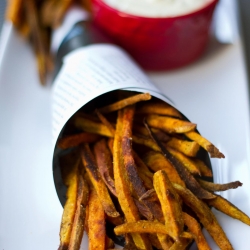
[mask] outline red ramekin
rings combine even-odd
[[[188,14],[174,17],[156,17],[154,18],[137,16],[125,13],[111,7],[101,0],[92,0],[93,19],[94,23],[108,35],[118,45],[125,49],[144,69],[156,71],[178,68],[188,64],[199,58],[205,50],[209,40],[210,26],[213,13],[218,0],[213,1],[200,9]]]

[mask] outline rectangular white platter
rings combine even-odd
[[[2,33],[0,51],[0,198],[0,249],[9,250],[21,249],[30,250],[58,249],[60,222],[62,211],[54,186],[52,171],[52,161],[53,147],[51,141],[51,87],[43,87],[39,85],[34,57],[28,44],[19,37],[13,29],[10,24],[6,23]],[[227,158],[212,161],[215,182],[227,182],[237,180],[242,182],[243,186],[235,190],[226,191],[221,194],[249,215],[250,206],[249,123],[249,106],[248,87],[245,63],[241,37],[239,33],[236,1],[230,0],[229,9],[231,13],[231,22],[236,35],[233,44],[223,45],[212,39],[208,50],[202,58],[190,66],[175,71],[160,73],[147,73],[152,80],[163,93],[173,100],[176,106],[180,110],[193,122],[198,123],[198,130],[207,138],[220,148]],[[250,244],[250,228],[242,223],[218,212],[214,211],[218,219],[236,250],[245,250]],[[209,236],[205,233],[213,249],[218,249]],[[84,242],[83,247],[88,243]]]

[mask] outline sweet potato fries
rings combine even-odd
[[[189,122],[173,107],[146,94],[137,94],[130,92],[130,96],[108,105],[98,106],[98,110],[81,110],[70,119],[70,127],[75,126],[75,134],[61,134],[57,146],[64,152],[61,162],[64,183],[68,188],[66,201],[62,218],[59,249],[79,249],[83,230],[89,235],[89,249],[115,249],[112,239],[117,240],[114,236],[109,235],[105,225],[113,225],[113,235],[123,236],[125,242],[124,249],[186,249],[192,242],[196,242],[198,249],[211,249],[201,230],[203,226],[221,249],[233,249],[232,245],[212,212],[210,206],[250,226],[250,218],[244,213],[224,198],[213,192],[237,188],[243,184],[238,181],[224,184],[217,184],[201,178],[212,178],[212,172],[206,161],[198,155],[202,152],[220,158],[225,156],[217,148],[200,135],[196,129],[196,124]]]

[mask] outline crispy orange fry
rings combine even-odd
[[[103,113],[108,113],[119,110],[126,107],[130,105],[132,105],[138,102],[150,100],[151,99],[151,95],[148,93],[141,93],[143,94],[138,94],[121,100],[112,104],[99,109],[100,112]]]
[[[94,189],[90,192],[89,202],[89,206],[88,227],[89,246],[89,250],[105,250],[106,229],[105,228],[105,214],[101,203],[97,194]]]
[[[69,245],[69,250],[79,250],[80,248],[84,230],[85,218],[87,202],[88,202],[89,192],[88,186],[86,182],[81,175],[78,175],[79,180],[78,183],[77,198],[76,205],[76,209],[73,223],[72,228]]]
[[[132,122],[134,114],[134,106],[130,106],[125,108],[124,107],[123,118],[123,126],[121,142],[124,165],[127,172],[128,178],[132,185],[132,188],[139,197],[146,191],[140,178],[138,174],[133,155],[132,144],[131,135],[132,137]]]
[[[155,115],[148,115],[146,119],[149,126],[160,129],[169,133],[185,133],[191,131],[192,131],[196,128],[196,124],[194,124],[190,122],[169,117],[165,116]]]
[[[167,234],[171,236],[174,240],[178,241],[180,236],[181,235],[183,231],[184,225],[182,214],[182,210],[181,205],[179,201],[179,197],[168,178],[166,173],[164,170],[160,170],[154,174],[153,180],[153,184],[158,197],[160,201],[165,221],[165,225],[168,232]]]
[[[164,224],[161,223],[156,221],[140,220],[136,222],[125,223],[114,228],[114,231],[116,235],[120,235],[128,233],[154,233],[159,234],[157,233],[164,234],[168,234],[169,232],[167,228]]]
[[[241,182],[237,181],[224,184],[219,184],[211,182],[205,181],[206,180],[197,179],[199,183],[200,183],[202,187],[209,191],[213,192],[222,191],[226,191],[226,190],[238,188],[238,187],[244,185]]]
[[[105,136],[109,137],[113,137],[113,135],[107,127],[107,126],[103,124],[98,122],[92,121],[89,119],[82,117],[76,117],[75,122],[76,127],[83,130],[83,131],[96,134]]]
[[[171,116],[175,117],[182,118],[182,116],[179,111],[178,112],[175,108],[168,104],[164,102],[162,102],[156,101],[158,102],[143,103],[143,105],[140,105],[136,111],[136,113],[143,114],[156,114],[160,115]]]
[[[183,187],[177,184],[173,184],[174,187],[185,203],[195,212],[198,217],[200,221],[207,230],[217,244],[221,249],[233,249],[231,244],[228,239],[213,213],[205,203],[197,198],[193,193],[186,188]]]
[[[100,174],[103,180],[111,192],[116,196],[117,196],[115,188],[115,186],[113,178],[113,169],[112,156],[107,146],[105,139],[102,139],[94,145],[95,159],[96,157],[97,164],[99,171]]]
[[[75,147],[81,144],[82,143],[89,143],[96,142],[99,138],[100,140],[100,136],[96,134],[85,132],[77,134],[66,136],[62,138],[58,139],[57,146],[62,149],[66,149],[71,147]]]
[[[82,162],[95,189],[100,200],[104,210],[109,216],[113,217],[117,217],[120,215],[119,214],[116,209],[111,198],[106,186],[101,177],[95,162],[94,157],[90,149],[88,144],[83,144],[82,147],[81,152]]]
[[[118,117],[117,121],[116,130],[113,147],[113,160],[114,174],[115,186],[118,197],[118,200],[125,216],[127,222],[135,222],[141,219],[137,208],[132,197],[132,195],[128,178],[125,168],[122,155],[121,144],[122,140],[123,120],[123,111],[119,109],[118,113]],[[145,249],[152,249],[152,248],[146,236],[142,234],[143,235],[136,233],[132,233],[131,235],[135,244],[138,248]]]
[[[196,132],[194,131],[189,131],[191,132],[186,132],[185,135],[190,139],[194,141],[195,141],[208,152],[209,152],[211,157],[214,158],[225,158],[225,157],[213,144]]]
[[[77,161],[72,168],[70,172],[69,171],[65,177],[65,185],[68,187],[66,195],[67,197],[66,203],[65,203],[61,222],[60,233],[60,243],[59,250],[68,249],[68,248],[70,241],[71,233],[75,215],[77,204],[77,199],[78,179],[78,161]]]
[[[196,242],[197,246],[199,250],[211,250],[211,249],[208,244],[203,234],[199,223],[192,217],[186,213],[183,212],[183,217],[185,225],[187,226],[189,230],[194,236],[194,238]]]
[[[132,189],[137,197],[138,198],[142,195],[147,191],[142,181],[139,176],[135,163],[133,155],[132,144],[131,140],[132,132],[132,122],[134,114],[134,106],[129,106],[125,108],[124,109],[123,120],[122,141],[122,152],[124,161],[124,165],[127,172],[128,178],[131,184],[132,188]],[[152,213],[154,217],[160,221],[163,219],[162,211],[161,211],[160,207],[157,203],[145,200],[144,202],[145,204],[149,209]]]
[[[193,141],[182,140],[174,137],[171,138],[171,139],[167,141],[166,145],[175,149],[186,155],[191,157],[195,157],[200,147],[199,144]]]
[[[216,198],[206,202],[211,206],[235,219],[239,220],[246,224],[250,226],[250,218],[238,208],[234,205],[224,198],[218,195],[217,194]]]

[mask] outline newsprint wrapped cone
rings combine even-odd
[[[53,87],[53,143],[55,147],[53,158],[53,173],[56,189],[60,202],[64,206],[66,199],[66,187],[61,179],[63,179],[61,171],[59,158],[69,150],[62,150],[56,146],[57,141],[64,135],[65,130],[70,129],[72,116],[79,110],[94,110],[115,102],[114,93],[121,90],[126,91],[130,91],[142,93],[149,93],[154,98],[165,102],[173,106],[171,100],[162,94],[160,90],[153,84],[143,72],[123,50],[116,46],[108,44],[96,44],[80,48],[75,50],[66,56],[63,61],[63,65],[58,75],[55,80]],[[201,150],[200,157],[210,169],[211,167],[209,157],[205,150]],[[113,237],[111,233],[110,236],[117,244],[122,244],[119,240],[119,236]]]

